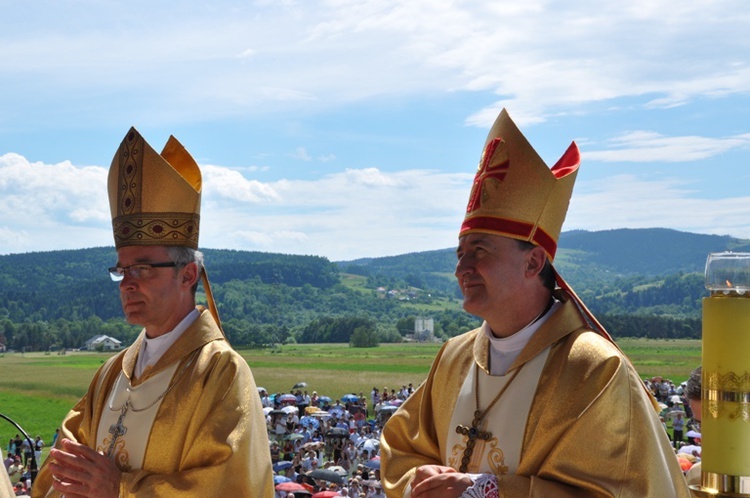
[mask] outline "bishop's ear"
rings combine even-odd
[[[526,272],[528,277],[536,277],[542,270],[546,262],[546,251],[540,246],[535,246],[526,253]]]
[[[195,262],[191,262],[183,267],[182,272],[182,280],[183,284],[186,284],[191,287],[197,283],[199,277],[198,266]]]

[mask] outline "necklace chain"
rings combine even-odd
[[[466,473],[477,441],[479,440],[489,441],[492,436],[491,432],[480,429],[485,416],[495,405],[518,375],[523,365],[516,370],[505,384],[486,409],[480,410],[479,393],[479,367],[477,363],[475,373],[475,410],[473,419],[471,423],[471,427],[467,427],[460,425],[456,427],[456,432],[468,437],[463,453],[459,472]]]
[[[475,381],[475,404],[476,408],[475,415],[475,419],[477,418],[477,414],[479,414],[478,418],[478,422],[484,419],[485,415],[490,411],[499,400],[522,369],[523,365],[516,370],[506,384],[502,388],[486,409],[480,412],[479,387],[479,374],[480,372],[478,364],[476,364]]]
[[[159,396],[146,406],[141,408],[135,408],[131,402],[131,390],[132,385],[129,380],[127,391],[128,393],[127,399],[117,408],[112,407],[110,402],[107,406],[112,411],[121,411],[116,423],[110,426],[108,433],[112,436],[106,454],[107,458],[112,458],[118,439],[125,435],[129,431],[127,427],[123,425],[123,421],[128,411],[138,412],[142,412],[151,408],[172,390],[181,379],[187,369],[192,363],[200,350],[196,350],[192,354],[189,360],[183,366],[178,374],[170,384]]]
[[[127,405],[129,410],[136,413],[145,411],[151,408],[172,390],[177,384],[196,357],[199,350],[196,350],[182,368],[174,380],[160,395],[149,404],[142,408],[136,408],[130,400],[130,389],[132,385],[129,381],[128,388],[128,398],[123,404],[116,408],[115,408],[108,404],[108,408],[113,411],[120,411]]]

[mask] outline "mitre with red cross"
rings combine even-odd
[[[476,232],[492,233],[531,242],[544,248],[551,262],[554,258],[558,240],[566,213],[580,162],[580,156],[576,144],[572,143],[562,157],[552,168],[548,167],[512,121],[504,108],[489,133],[474,181],[459,237]]]
[[[108,177],[108,189],[115,243],[116,248],[137,245],[187,246],[196,250],[198,245],[200,209],[202,182],[200,169],[189,153],[174,137],[170,137],[160,155],[152,149],[135,128],[130,128],[113,158]]]

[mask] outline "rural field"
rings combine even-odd
[[[267,389],[269,393],[288,392],[297,382],[306,382],[310,393],[314,390],[335,399],[347,393],[363,393],[368,396],[373,387],[395,389],[409,383],[418,386],[425,378],[439,345],[435,344],[384,344],[374,348],[351,348],[346,344],[298,344],[282,346],[276,349],[239,351],[251,367],[258,385]],[[33,437],[39,434],[47,444],[63,416],[85,392],[95,371],[111,354],[82,352],[63,355],[36,353],[10,353],[0,355],[0,413],[9,417],[19,424]],[[641,377],[646,378],[659,375],[679,383],[687,379],[691,370],[700,363],[701,347],[699,340],[671,340],[619,339],[618,344],[632,360]],[[8,440],[18,432],[10,423],[0,419],[0,438],[5,449]]]

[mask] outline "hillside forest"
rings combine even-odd
[[[481,320],[462,311],[459,290],[454,276],[455,248],[386,257],[334,262],[322,257],[215,249],[202,250],[226,335],[235,347],[269,347],[281,343],[347,343],[359,347],[410,340],[416,318],[431,318],[434,324],[434,340],[444,340],[478,326]],[[703,283],[703,266],[709,252],[750,250],[750,242],[725,236],[694,234],[663,229],[626,229],[595,232],[563,232],[554,265],[614,337],[701,338],[701,299],[707,295]],[[0,348],[19,351],[58,351],[64,348],[79,348],[92,336],[104,334],[129,344],[141,330],[124,322],[118,296],[117,283],[111,281],[106,270],[117,258],[113,247],[0,255]],[[197,300],[206,302],[200,288]]]

